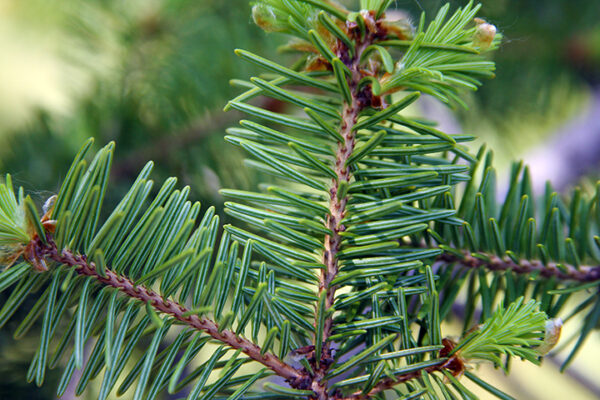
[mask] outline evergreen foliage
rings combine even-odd
[[[511,398],[466,369],[473,363],[486,360],[508,370],[511,355],[535,363],[557,342],[560,320],[555,320],[567,304],[571,309],[565,320],[585,312],[585,323],[567,365],[600,320],[600,268],[589,266],[600,261],[600,185],[591,196],[578,189],[570,200],[561,199],[551,188],[536,206],[526,168],[516,163],[506,198],[498,203],[492,153],[483,149],[473,155],[465,145],[473,136],[445,134],[431,122],[407,116],[406,110],[423,92],[451,105],[459,104],[462,89],[476,90],[483,78],[493,77],[494,64],[481,54],[495,48],[500,38],[493,26],[475,17],[479,7],[471,3],[451,13],[447,5],[427,24],[423,15],[415,29],[407,21],[387,19],[388,0],[362,0],[360,12],[351,12],[332,0],[261,0],[254,3],[253,16],[260,28],[293,36],[286,48],[300,54],[292,68],[240,49],[236,54],[266,70],[264,75],[233,83],[247,90],[226,105],[252,117],[229,130],[226,139],[252,155],[246,166],[276,177],[276,183],[256,191],[224,190],[226,212],[243,223],[222,227],[213,207],[201,212],[201,205],[189,200],[189,187],[178,189],[173,177],[154,190],[150,162],[113,211],[103,211],[114,147],[112,142],[90,158],[91,140],[77,154],[58,194],[47,202],[42,216],[22,189],[15,191],[9,175],[0,187],[0,259],[5,268],[0,275],[0,289],[12,291],[0,310],[0,326],[13,317],[29,294],[39,292],[39,298],[14,333],[22,337],[39,319],[43,328],[27,379],[42,386],[47,367],[65,366],[57,395],[63,395],[76,369],[82,370],[75,392],[81,395],[93,378],[101,376],[100,400],[130,391],[135,399],[154,399],[163,391],[182,394],[188,399],[383,399],[387,392],[399,398],[475,398],[461,382],[463,375],[501,399]],[[456,341],[441,326],[465,287],[464,333]],[[290,105],[281,112],[259,107],[251,99],[262,95]],[[125,368],[141,339],[149,343],[131,369]],[[206,361],[195,357],[205,346],[218,345]],[[573,293],[592,292],[575,306],[568,303]],[[243,367],[247,362],[260,366],[249,372]],[[91,354],[84,355],[85,343],[93,343]],[[63,335],[57,335],[59,324],[67,324]]]

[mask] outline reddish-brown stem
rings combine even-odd
[[[549,263],[545,264],[538,260],[532,260],[520,259],[517,264],[509,257],[500,257],[496,255],[485,254],[485,259],[481,258],[475,257],[469,252],[464,252],[460,255],[447,252],[438,257],[437,260],[448,264],[453,263],[461,266],[465,268],[476,269],[484,269],[492,271],[511,271],[518,274],[537,275],[544,278],[555,278],[559,281],[572,281],[585,283],[589,282],[600,281],[600,266],[581,266],[577,269],[574,265],[562,264],[562,268],[559,268],[557,263]]]
[[[339,181],[349,182],[351,178],[350,168],[346,167],[346,162],[352,153],[355,143],[354,133],[352,129],[356,122],[359,110],[355,96],[352,104],[344,104],[340,132],[344,139],[344,143],[339,143],[336,155],[335,168],[337,179],[333,179],[330,191],[330,199],[329,214],[326,221],[327,228],[331,230],[332,234],[325,237],[325,249],[323,257],[323,262],[325,266],[320,278],[319,293],[326,292],[325,303],[325,309],[329,309],[334,305],[336,287],[330,285],[338,273],[338,263],[337,252],[339,251],[342,238],[340,234],[346,228],[340,223],[343,219],[348,198],[338,196]],[[319,369],[316,371],[312,389],[318,394],[317,400],[327,400],[327,384],[323,379],[326,373],[328,364],[321,362]],[[323,338],[314,338],[324,343],[322,353],[321,360],[331,358],[329,337],[333,327],[333,320],[331,316],[324,320]]]
[[[338,42],[337,56],[346,64],[352,75],[348,81],[352,99],[351,103],[343,101],[339,132],[344,142],[338,142],[334,168],[336,178],[331,180],[329,207],[325,225],[332,233],[324,237],[324,244],[323,263],[325,267],[321,272],[319,287],[319,295],[325,290],[325,309],[329,309],[334,305],[336,287],[331,285],[338,273],[338,254],[342,239],[341,233],[346,229],[342,224],[348,199],[347,195],[339,196],[340,182],[350,183],[352,176],[351,168],[346,165],[355,148],[355,133],[354,129],[360,112],[370,104],[365,91],[359,88],[359,82],[365,76],[360,67],[360,59],[363,52],[376,38],[377,32],[370,32],[362,39],[357,41],[356,52],[351,57],[348,49],[343,43]],[[315,399],[320,400],[330,399],[325,378],[329,365],[327,360],[331,359],[331,343],[328,339],[331,335],[333,327],[333,318],[330,314],[324,321],[323,336],[315,339],[315,343],[320,340],[323,344],[322,353],[318,367],[315,371],[311,388],[316,394]]]
[[[390,389],[399,384],[407,382],[411,380],[421,378],[423,370],[429,373],[439,372],[447,368],[446,366],[450,360],[443,360],[438,364],[424,368],[424,369],[415,371],[400,375],[395,376],[395,378],[385,378],[378,382],[376,386],[367,393],[362,393],[362,391],[358,391],[349,396],[340,400],[366,400],[371,398],[383,391]]]
[[[444,346],[439,353],[440,359],[436,362],[423,368],[409,372],[397,374],[392,377],[387,377],[382,379],[370,390],[366,394],[361,391],[357,391],[348,397],[340,400],[365,400],[373,397],[379,393],[400,384],[411,380],[421,378],[423,371],[429,374],[443,371],[451,373],[454,376],[459,376],[463,374],[465,370],[465,362],[458,353],[451,354],[456,345],[455,341],[445,338],[441,341]]]
[[[166,299],[153,290],[142,285],[138,285],[128,278],[108,269],[105,270],[104,276],[98,273],[94,264],[89,262],[86,256],[67,250],[59,251],[54,241],[49,237],[47,244],[43,244],[39,239],[34,240],[38,260],[49,259],[71,267],[80,275],[93,277],[100,284],[115,288],[131,298],[139,300],[144,303],[149,303],[158,312],[163,313],[196,330],[204,332],[216,340],[225,344],[236,350],[240,350],[252,359],[268,367],[278,375],[284,378],[294,387],[300,387],[306,378],[303,374],[271,353],[261,354],[261,348],[255,344],[229,330],[220,330],[218,325],[210,319],[193,314],[184,306],[170,299]]]
[[[322,272],[320,282],[320,291],[324,290],[327,292],[325,309],[329,309],[333,305],[336,287],[329,286],[338,273],[338,266],[337,253],[340,247],[341,239],[340,233],[344,231],[345,227],[340,223],[344,217],[346,205],[348,200],[347,196],[339,198],[338,194],[339,182],[349,182],[351,178],[351,174],[350,169],[345,164],[352,153],[355,144],[354,133],[351,128],[355,125],[358,113],[358,107],[354,103],[351,105],[345,104],[344,107],[341,128],[341,134],[344,139],[344,143],[339,143],[337,153],[335,165],[335,171],[337,176],[337,180],[333,179],[330,191],[330,199],[329,214],[326,221],[327,228],[331,230],[332,234],[325,236],[325,249],[323,257],[323,262],[326,268]],[[332,317],[325,319],[324,334],[323,340],[327,339],[330,334],[332,327]]]

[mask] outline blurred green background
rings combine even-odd
[[[223,104],[237,92],[229,83],[230,78],[247,78],[258,71],[235,56],[232,49],[239,47],[275,58],[281,38],[266,35],[252,24],[248,0],[63,0],[55,3],[42,0],[0,0],[0,171],[12,173],[16,183],[35,193],[39,203],[57,191],[74,154],[86,138],[95,137],[98,145],[114,140],[117,144],[109,203],[114,203],[133,180],[138,170],[149,160],[155,160],[155,178],[175,177],[192,188],[193,198],[222,209],[218,188],[227,187],[245,189],[256,185],[264,178],[244,167],[240,152],[223,141],[224,130],[240,117],[234,112],[222,113]],[[597,0],[576,1],[558,0],[484,0],[481,14],[504,34],[504,45],[493,56],[497,64],[497,77],[476,93],[466,94],[469,110],[445,110],[430,101],[423,104],[422,113],[433,119],[440,119],[444,128],[476,134],[493,148],[501,171],[514,158],[545,158],[546,153],[563,157],[560,144],[576,133],[585,145],[600,137],[600,5]],[[556,364],[551,357],[540,371],[517,364],[509,381],[493,370],[487,374],[518,399],[600,399],[597,362],[600,351],[597,333],[567,375],[558,375]],[[0,333],[0,399],[52,399],[61,370],[53,371],[42,389],[23,381],[37,342],[35,331],[16,345],[10,334],[18,324],[14,322]],[[566,161],[561,189],[582,179],[582,174],[599,177],[600,145],[589,146],[580,166]],[[416,19],[423,9],[431,18],[444,2],[432,0],[396,0],[395,7]],[[563,337],[566,341],[577,325],[572,323]],[[449,334],[461,330],[451,324],[446,328]],[[83,398],[95,399],[93,386]],[[456,7],[465,2],[450,1]]]

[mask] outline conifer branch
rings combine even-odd
[[[470,269],[479,269],[483,268],[493,271],[511,271],[518,274],[522,274],[530,276],[539,276],[545,278],[555,278],[560,281],[574,281],[584,283],[600,281],[600,266],[581,266],[577,267],[567,264],[559,264],[554,262],[550,262],[546,264],[538,260],[519,259],[517,263],[508,256],[502,257],[495,255],[478,252],[482,257],[476,257],[470,252],[465,251],[460,255],[447,252],[440,255],[436,260],[448,264],[456,264],[462,267]]]
[[[221,330],[215,322],[207,318],[191,313],[187,307],[170,299],[165,299],[156,292],[142,285],[138,285],[127,277],[118,274],[106,268],[103,277],[97,270],[95,265],[87,260],[87,256],[75,253],[67,249],[59,250],[49,235],[45,245],[38,237],[32,241],[32,252],[38,261],[51,260],[74,268],[74,271],[80,275],[93,277],[101,285],[113,287],[129,297],[151,305],[158,312],[167,314],[183,324],[195,329],[206,333],[216,340],[227,345],[233,349],[240,350],[249,357],[272,370],[278,375],[289,381],[291,385],[295,386],[297,381],[302,379],[302,374],[294,368],[271,353],[263,353],[259,346],[227,329]]]
[[[57,392],[61,397],[76,368],[84,368],[77,391],[81,394],[91,378],[106,366],[98,400],[106,400],[119,380],[118,396],[138,380],[134,400],[153,399],[166,387],[174,394],[194,381],[188,399],[299,398],[314,400],[364,400],[384,398],[389,389],[408,394],[402,398],[436,397],[452,386],[463,400],[475,397],[458,380],[471,361],[486,360],[503,367],[507,357],[519,357],[535,364],[558,342],[562,321],[547,318],[557,315],[571,293],[589,288],[600,282],[600,267],[578,265],[598,262],[597,248],[576,247],[574,241],[596,234],[600,218],[600,184],[595,199],[574,199],[570,214],[555,193],[548,196],[539,236],[527,181],[520,185],[516,168],[512,187],[498,216],[491,154],[485,156],[483,181],[477,185],[475,171],[485,155],[482,149],[475,159],[462,147],[472,136],[444,134],[425,122],[399,114],[425,92],[449,104],[460,103],[460,89],[476,89],[480,78],[493,76],[494,65],[478,54],[497,45],[495,27],[474,18],[479,7],[470,3],[449,16],[446,4],[426,28],[424,16],[414,31],[407,20],[389,20],[384,13],[391,0],[361,0],[359,12],[346,12],[327,0],[257,0],[252,17],[263,29],[293,35],[288,47],[305,55],[291,68],[241,49],[235,53],[270,73],[237,83],[246,90],[226,106],[253,117],[228,130],[227,140],[251,153],[246,165],[279,179],[260,191],[223,190],[223,194],[239,202],[226,202],[225,212],[259,231],[228,225],[219,241],[220,218],[211,207],[200,217],[201,204],[188,201],[189,186],[177,191],[175,179],[168,179],[152,199],[151,162],[102,225],[100,221],[113,152],[112,142],[87,163],[88,141],[74,160],[54,204],[46,203],[42,219],[22,188],[15,192],[9,175],[0,188],[0,262],[9,266],[21,257],[25,260],[0,274],[0,291],[17,284],[0,312],[0,328],[30,293],[46,287],[15,333],[22,335],[40,316],[43,324],[39,349],[27,376],[41,386],[47,366],[56,366],[74,336],[75,345]],[[465,317],[465,336],[457,343],[442,337],[442,322],[467,279],[467,309],[474,310],[481,297],[481,318],[473,329],[473,312]],[[600,319],[600,303],[594,295],[579,305],[576,312],[591,308],[572,356]],[[221,347],[184,379],[181,375],[205,343],[217,341]],[[140,337],[154,335],[144,355],[123,380],[121,374]],[[70,314],[69,326],[50,360],[49,353],[61,316]],[[246,103],[259,95],[287,105],[277,110]],[[183,326],[176,339],[163,350],[158,349],[172,324]],[[237,372],[245,361],[256,361],[266,368],[246,376]],[[254,386],[267,372],[286,379],[284,387],[271,382]],[[94,336],[99,338],[84,367],[84,344]],[[468,185],[455,208],[456,184],[469,180]],[[283,361],[288,354],[300,357],[298,369]],[[527,286],[533,281],[537,285],[527,303],[519,294],[531,292]],[[586,283],[553,290],[565,281]],[[288,105],[303,110],[306,115],[286,111]],[[494,312],[498,291],[506,296]],[[491,286],[486,271],[498,271]],[[486,390],[497,395],[500,391],[484,382]],[[569,237],[564,239],[565,221],[569,221]],[[545,294],[562,293],[556,302]],[[464,269],[479,269],[480,274],[466,274]],[[428,244],[432,237],[440,248]],[[146,329],[152,321],[158,329]]]

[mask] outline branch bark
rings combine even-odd
[[[423,370],[429,374],[435,372],[442,371],[449,360],[443,360],[438,364],[404,374],[395,376],[394,379],[390,378],[386,378],[382,380],[371,390],[367,393],[363,393],[362,391],[358,391],[347,397],[341,400],[367,400],[384,391],[390,389],[399,384],[407,382],[411,380],[420,378]]]
[[[572,281],[584,283],[600,281],[600,266],[581,266],[578,268],[564,263],[560,269],[557,263],[552,263],[544,264],[538,260],[532,260],[520,259],[517,264],[510,257],[500,257],[496,255],[484,254],[487,260],[475,257],[469,252],[463,251],[461,255],[446,252],[439,256],[436,260],[446,263],[453,263],[469,269],[479,269],[483,268],[493,271],[506,271],[510,270],[518,274],[524,274],[528,275],[537,274],[542,277],[547,278],[555,278],[560,281]]]
[[[439,359],[428,361],[425,365],[412,371],[397,374],[392,377],[387,377],[380,380],[372,389],[365,393],[362,391],[357,391],[348,397],[341,400],[367,400],[386,390],[390,389],[399,384],[407,382],[411,380],[420,378],[424,370],[428,374],[436,372],[448,372],[455,376],[461,376],[465,370],[465,360],[461,358],[458,353],[450,354],[455,347],[457,343],[445,337],[442,341],[444,348],[440,350]]]
[[[338,41],[336,54],[345,64],[352,74],[349,83],[352,100],[350,104],[346,101],[343,102],[340,124],[340,134],[343,138],[344,142],[338,142],[335,161],[334,170],[337,177],[332,180],[330,190],[329,213],[326,217],[325,226],[333,233],[324,237],[324,244],[323,263],[325,267],[321,274],[319,285],[319,296],[325,290],[325,310],[330,309],[334,305],[336,287],[330,285],[338,273],[338,254],[342,240],[341,234],[346,229],[341,223],[345,215],[346,205],[348,201],[348,195],[340,196],[338,192],[342,181],[349,184],[352,177],[351,169],[345,164],[355,149],[355,133],[353,129],[357,122],[360,112],[371,104],[365,99],[369,99],[370,92],[365,95],[365,90],[359,89],[359,82],[365,76],[360,67],[360,59],[363,52],[376,38],[376,32],[369,32],[362,40],[357,39],[356,51],[350,57],[350,51],[343,42]],[[333,327],[333,316],[329,315],[324,321],[323,336],[315,339],[315,343],[320,340],[323,345],[321,359],[315,372],[311,389],[318,395],[314,399],[321,400],[329,399],[327,383],[325,379],[330,363],[326,362],[331,358],[331,343],[328,339],[331,335]],[[317,314],[314,321],[318,320]]]

